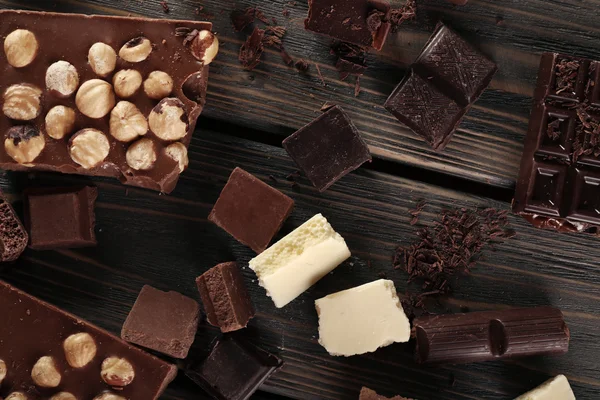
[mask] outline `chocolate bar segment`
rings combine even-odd
[[[144,400],[157,399],[177,373],[176,367],[148,354],[101,329],[35,298],[13,287],[7,283],[0,281],[0,306],[3,322],[0,326],[0,358],[8,370],[0,388],[0,398],[10,398],[10,393],[21,392],[31,399],[48,398],[60,392],[67,392],[79,399],[93,399],[104,393],[110,393],[131,400]]]
[[[5,137],[0,147],[0,168],[21,171],[39,170],[119,178],[125,184],[168,192],[173,190],[181,172],[187,167],[187,149],[198,118],[204,106],[209,63],[216,54],[218,43],[211,31],[212,23],[198,22],[1,10],[0,15],[0,37],[6,37],[0,56],[0,95],[3,101],[0,117],[0,133]]]
[[[497,69],[495,64],[448,27],[440,23],[420,55],[410,69],[407,75],[389,97],[385,104],[385,108],[416,133],[421,136],[436,150],[440,151],[447,145],[463,117],[489,84]]]
[[[511,309],[502,311],[475,312],[471,313],[433,316],[416,318],[413,322],[417,338],[416,357],[418,363],[448,363],[457,364],[536,355],[545,355],[562,354],[568,351],[570,337],[568,328],[559,309],[551,307],[536,307],[532,308]]]
[[[29,240],[29,237],[23,225],[19,219],[11,205],[0,191],[0,262],[7,262],[16,260],[22,253],[25,249]]]
[[[564,232],[597,232],[600,222],[600,145],[598,138],[600,133],[600,69],[597,61],[553,53],[544,53],[541,60],[528,132],[526,138],[513,204],[513,212],[522,216],[536,227]]]
[[[30,248],[40,250],[96,246],[96,241],[94,229],[95,225],[95,218],[94,207],[98,192],[96,187],[87,187],[65,188],[33,189],[25,191],[25,222],[30,235]]]

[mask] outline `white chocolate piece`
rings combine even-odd
[[[558,375],[532,390],[516,398],[515,400],[576,400],[575,396],[566,377],[563,375]]]
[[[319,343],[333,356],[350,356],[372,352],[396,342],[407,342],[410,338],[410,323],[404,312],[396,291],[393,281],[381,279],[370,283],[332,294],[315,301],[315,305],[319,316]]]
[[[277,308],[282,308],[297,297],[338,266],[350,256],[350,252],[344,240],[331,226],[321,214],[317,214],[299,227],[249,262],[249,266],[257,275],[260,286],[264,287]]]

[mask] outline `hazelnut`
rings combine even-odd
[[[0,385],[2,382],[7,374],[7,367],[5,362],[1,359],[0,360]]]
[[[156,136],[165,141],[173,141],[178,140],[186,136],[189,125],[187,115],[184,109],[184,105],[178,98],[167,98],[160,101],[151,112],[149,116],[149,127]]]
[[[116,139],[123,142],[129,142],[140,136],[142,136],[146,134],[148,130],[148,123],[145,117],[134,104],[126,101],[120,101],[111,112],[109,125],[110,129],[110,134]]]
[[[41,107],[41,100],[42,90],[35,86],[30,84],[16,84],[7,88],[3,96],[4,100],[3,111],[5,115],[9,118],[16,120],[26,121],[35,119],[39,114]]]
[[[135,374],[133,367],[126,359],[112,356],[114,357],[109,357],[104,360],[101,366],[101,377],[108,385],[120,387],[127,386],[134,380]]]
[[[184,95],[190,100],[199,104],[204,105],[205,101],[207,86],[207,81],[203,75],[203,71],[199,71],[190,75],[184,82],[182,86],[182,90]]]
[[[135,170],[147,170],[151,169],[156,161],[157,157],[155,146],[153,141],[147,138],[143,138],[130,145],[126,153],[126,160],[128,165]]]
[[[117,56],[115,50],[110,46],[104,43],[98,42],[91,46],[88,53],[88,61],[93,71],[99,76],[104,77],[113,72],[116,66]]]
[[[22,392],[12,392],[4,399],[7,400],[28,400],[28,397]]]
[[[129,69],[117,72],[113,78],[113,83],[114,89],[117,95],[122,98],[128,98],[134,95],[138,91],[141,86],[142,82],[142,75],[136,70]]]
[[[71,64],[65,61],[59,61],[52,64],[47,70],[45,80],[47,89],[56,93],[61,96],[66,97],[71,96],[76,91],[79,84],[79,76],[75,67]]]
[[[31,376],[35,384],[38,386],[46,388],[53,388],[59,386],[61,381],[61,377],[60,373],[57,368],[55,362],[53,358],[49,356],[43,356],[37,361],[33,367],[31,372]]]
[[[204,63],[204,65],[209,65],[214,59],[218,53],[219,49],[219,42],[217,37],[210,31],[206,30],[202,30],[193,39],[190,44],[190,49],[193,56],[200,61]]]
[[[105,392],[95,397],[93,400],[126,400],[124,397],[116,395],[116,394],[109,392]]]
[[[68,107],[59,105],[52,108],[47,114],[45,118],[45,128],[46,132],[51,138],[59,140],[72,132],[75,124],[76,115],[74,110]]]
[[[92,79],[83,83],[76,94],[76,104],[79,110],[85,115],[91,118],[102,118],[108,114],[115,105],[115,98],[114,93],[110,84],[102,80],[96,79]]]
[[[165,151],[167,156],[178,162],[179,166],[180,173],[184,171],[187,167],[189,163],[188,152],[186,146],[179,142],[175,142],[177,143],[173,143],[166,147]]]
[[[144,83],[144,90],[147,96],[152,99],[159,100],[164,98],[171,94],[173,87],[173,81],[171,77],[166,73],[161,71],[152,71]]]
[[[37,54],[38,44],[36,37],[31,31],[21,29],[17,29],[9,34],[4,41],[4,50],[9,64],[15,68],[19,68],[27,66],[33,62]]]
[[[95,129],[88,128],[78,131],[69,141],[69,152],[73,161],[87,169],[93,168],[103,162],[108,155],[110,150],[110,144],[106,136],[102,132]]]
[[[20,164],[28,164],[33,162],[38,157],[45,147],[45,141],[44,136],[40,133],[38,129],[31,125],[26,125],[22,126],[15,126],[9,129],[4,144],[5,150],[8,155]]]
[[[77,399],[73,394],[66,392],[59,392],[50,398],[49,400],[77,400]]]
[[[145,61],[152,51],[152,44],[147,38],[143,37],[139,37],[130,40],[121,48],[119,52],[119,56],[124,60],[128,62],[135,63]]]
[[[90,334],[84,332],[71,335],[63,342],[63,348],[65,352],[66,359],[69,365],[74,368],[82,368],[91,362],[95,357],[97,349],[96,343]]]

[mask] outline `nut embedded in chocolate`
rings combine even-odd
[[[32,379],[37,386],[45,388],[53,388],[59,386],[61,381],[61,375],[58,369],[54,359],[50,356],[43,356],[36,362],[32,369],[31,374]]]
[[[67,97],[72,95],[77,89],[79,85],[79,75],[76,68],[70,63],[61,60],[54,63],[47,68],[45,80],[47,89],[61,97]]]
[[[219,49],[219,42],[217,37],[210,30],[202,30],[192,39],[189,45],[191,53],[195,58],[204,63],[204,65],[209,65],[214,59],[218,53]]]
[[[0,360],[0,386],[7,374],[7,367],[5,362],[1,359]]]
[[[126,153],[126,160],[128,165],[135,170],[147,170],[152,169],[157,159],[157,155],[154,143],[151,139],[143,138],[130,145]]]
[[[102,163],[108,155],[110,150],[110,144],[106,136],[101,131],[94,129],[88,128],[79,131],[69,140],[69,153],[73,161],[85,168],[90,169],[95,167]]]
[[[179,142],[175,142],[177,143],[173,143],[166,147],[165,151],[167,156],[178,162],[180,173],[184,171],[187,167],[189,163],[188,152],[186,146]]]
[[[45,118],[45,128],[46,132],[51,138],[59,140],[70,134],[74,128],[76,115],[74,110],[68,107],[59,105],[52,108],[47,114]]]
[[[182,90],[184,95],[190,100],[197,103],[204,105],[206,94],[207,87],[206,86],[207,82],[203,77],[203,72],[199,71],[187,77],[182,86]]]
[[[145,61],[152,51],[152,44],[147,38],[143,37],[137,37],[129,41],[120,49],[119,53],[119,57],[128,62],[135,63]]]
[[[178,140],[186,136],[189,126],[188,117],[185,111],[184,105],[178,98],[166,98],[159,102],[151,112],[149,118],[149,126],[151,131],[159,138],[166,141],[173,141]]]
[[[148,123],[144,116],[134,104],[126,101],[120,101],[111,112],[109,125],[110,129],[110,134],[116,139],[123,142],[130,142],[138,137],[146,134],[148,130]]]
[[[128,98],[134,95],[138,91],[142,84],[143,79],[141,74],[136,70],[130,69],[122,70],[116,73],[113,78],[113,82],[114,90],[117,95],[122,98]]]
[[[105,117],[115,105],[115,97],[111,85],[105,81],[98,79],[92,79],[83,83],[77,92],[75,101],[77,106],[81,113],[91,118],[97,119]]]
[[[123,387],[129,385],[134,380],[135,374],[133,367],[126,359],[113,356],[105,359],[102,364],[101,369],[101,377],[109,386]]]
[[[34,34],[30,31],[22,29],[17,29],[9,34],[4,41],[4,50],[9,64],[16,68],[21,68],[27,66],[33,62],[37,54],[38,48],[38,43]]]
[[[159,100],[164,98],[170,95],[173,90],[173,81],[171,77],[166,73],[162,71],[154,71],[149,74],[148,78],[144,82],[144,90],[147,96],[152,99]]]
[[[34,125],[24,125],[22,126],[15,126],[9,129],[4,143],[5,149],[8,155],[20,164],[28,164],[32,162],[38,157],[45,147],[45,141],[44,137]]]
[[[50,398],[49,400],[78,400],[73,394],[66,392],[59,392]]]
[[[94,398],[93,400],[128,400],[123,397],[110,392],[105,392],[95,397]]]
[[[96,343],[90,334],[84,332],[71,335],[63,342],[63,347],[66,359],[69,365],[74,368],[82,368],[91,362],[95,357],[97,350]]]
[[[105,77],[114,71],[116,66],[117,56],[115,50],[110,46],[102,42],[98,42],[91,46],[88,53],[88,61],[93,71],[98,75],[102,77]]]
[[[9,118],[14,120],[25,121],[33,120],[39,115],[40,109],[42,90],[35,86],[30,84],[22,83],[24,84],[16,84],[7,88],[3,96],[4,100],[3,109],[4,114]]]
[[[28,397],[22,392],[12,392],[7,396],[5,400],[28,400]]]

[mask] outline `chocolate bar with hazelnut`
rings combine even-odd
[[[0,148],[0,168],[11,170],[38,170],[119,178],[125,184],[171,193],[188,162],[187,150],[198,118],[204,106],[209,66],[218,51],[218,41],[209,22],[182,21],[2,10],[0,14],[0,38],[4,38],[0,54],[0,92],[2,108],[0,115],[0,132],[5,136]]]
[[[176,367],[128,344],[115,336],[95,326],[25,293],[5,282],[0,281],[0,308],[2,312],[0,331],[0,398],[17,400],[58,399],[123,400],[156,400],[177,374]]]

